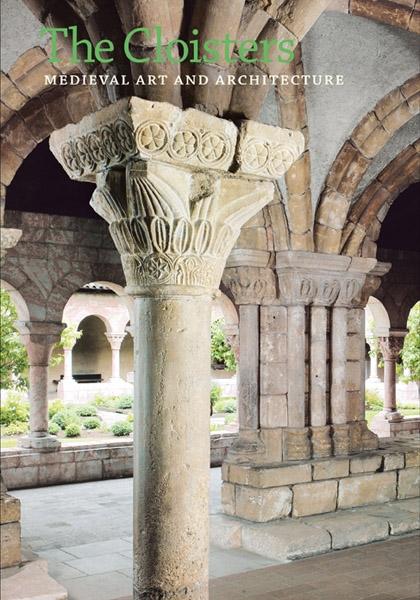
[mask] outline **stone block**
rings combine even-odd
[[[227,549],[236,549],[241,547],[241,523],[238,521],[222,515],[210,515],[210,543],[220,548]]]
[[[13,566],[19,564],[21,560],[21,531],[19,522],[4,523],[0,527],[1,547],[0,564],[2,569],[4,568]],[[4,592],[2,583],[2,597]]]
[[[405,464],[404,453],[392,453],[384,455],[383,466],[383,471],[389,471],[399,469],[403,469]]]
[[[313,463],[313,479],[316,480],[334,479],[336,478],[347,477],[349,474],[349,459],[343,458],[334,459],[316,462]]]
[[[20,520],[20,500],[8,494],[3,494],[2,492],[0,499],[0,521],[2,525],[6,523],[19,522]]]
[[[259,488],[265,488],[286,486],[298,483],[311,481],[311,464],[303,464],[286,466],[264,467],[248,467],[240,465],[230,465],[229,477],[229,481],[235,483],[252,486]]]
[[[232,484],[227,482],[223,482],[221,488],[221,501],[224,513],[228,515],[235,515],[236,509],[235,501],[236,491],[236,486]]]
[[[281,395],[286,394],[288,389],[287,376],[287,363],[269,363],[267,364],[261,364],[260,370],[261,380],[261,395]]]
[[[338,505],[339,509],[349,508],[371,504],[388,502],[396,499],[396,472],[391,471],[384,473],[379,473],[357,476],[353,476],[339,481]]]
[[[287,427],[287,395],[269,395],[269,396],[260,396],[260,424],[262,428],[268,428]]]
[[[405,453],[405,464],[406,468],[415,467],[420,467],[420,451],[416,450],[408,452]]]
[[[107,459],[103,460],[103,479],[118,478],[131,477],[133,474],[133,458],[121,458],[119,459]]]
[[[336,550],[368,543],[385,539],[389,536],[388,521],[384,518],[377,517],[366,514],[359,514],[337,513],[336,515],[327,517],[314,517],[304,521],[308,524],[319,527],[329,532],[332,542],[332,549]]]
[[[242,547],[246,550],[265,557],[283,562],[306,557],[329,551],[331,548],[331,539],[329,534],[324,530],[296,521],[285,521],[287,522],[277,524],[253,525],[244,525],[242,529]]]
[[[399,501],[380,506],[374,506],[369,508],[363,509],[367,514],[386,519],[389,529],[389,533],[392,535],[402,535],[416,530],[420,528],[420,516],[418,510],[416,515],[409,511],[401,510]]]
[[[90,461],[85,461],[76,463],[76,482],[89,481],[94,481],[102,479],[102,461],[98,460],[94,460]]]
[[[21,600],[28,600],[28,598],[35,598],[41,600],[67,600],[68,596],[67,592],[64,588],[48,575],[48,564],[46,560],[36,560],[25,565],[14,574],[6,578],[2,582],[2,598],[6,599]],[[29,590],[31,595],[28,595]]]
[[[420,514],[420,500],[417,498],[413,499],[399,500],[398,503],[398,508],[401,510],[416,514],[418,517]]]
[[[76,475],[76,467],[75,463],[56,463],[58,464],[44,465],[39,466],[39,485],[53,485],[67,483],[74,483]]]
[[[285,487],[261,489],[238,485],[236,488],[236,516],[255,522],[265,522],[286,517],[290,514],[292,503],[292,492],[290,488]]]
[[[8,490],[36,487],[39,485],[38,470],[38,466],[33,466],[31,467],[5,469],[3,467],[2,473],[3,479]]]
[[[278,363],[285,362],[287,357],[287,336],[281,333],[275,332],[261,332],[260,349],[260,360],[264,363]]]
[[[276,306],[262,306],[260,312],[260,326],[261,332],[273,333],[272,332],[287,334],[287,311],[286,307]]]
[[[376,472],[381,468],[382,462],[382,455],[376,454],[374,455],[368,455],[355,457],[350,460],[350,473],[354,474],[359,473]]]
[[[398,471],[398,498],[404,499],[407,498],[412,498],[420,496],[420,469],[416,467],[402,470]]]
[[[322,481],[303,484],[298,484],[293,487],[293,517],[299,517],[335,511],[337,502],[337,489],[338,483],[335,481]]]

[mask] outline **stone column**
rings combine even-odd
[[[64,328],[64,324],[53,322],[29,322],[25,324],[26,333],[21,334],[28,353],[29,367],[29,391],[30,413],[30,432],[28,436],[22,439],[21,445],[25,448],[30,448],[40,451],[47,451],[56,450],[61,446],[56,437],[48,434],[48,379],[49,361],[53,347],[60,339],[61,333]]]
[[[392,332],[391,329],[389,337],[380,337],[379,342],[384,362],[384,417],[389,421],[395,422],[404,419],[397,409],[396,384],[396,364],[404,343],[405,332]]]
[[[232,447],[229,452],[229,459],[234,461],[253,460],[262,459],[261,455],[266,449],[260,435],[260,307],[263,302],[270,301],[275,297],[275,286],[274,275],[271,270],[255,267],[241,266],[226,268],[223,277],[223,283],[230,291],[239,310],[239,341],[238,410],[239,437]]]
[[[112,355],[112,372],[110,380],[109,379],[110,383],[116,382],[120,382],[121,379],[120,374],[120,349],[126,333],[105,333],[105,337],[106,336],[111,347]]]
[[[377,348],[378,342],[377,338],[367,338],[366,341],[370,348],[371,353],[370,354],[370,368],[369,381],[376,384],[381,382],[378,376],[378,365]]]
[[[72,374],[72,348],[63,348],[64,358],[64,380],[70,381],[74,381]]]
[[[210,303],[219,285],[226,260],[239,234],[242,225],[272,199],[274,191],[273,179],[286,170],[303,150],[302,134],[249,122],[243,124],[240,131],[231,123],[191,109],[184,112],[168,104],[132,98],[123,100],[51,135],[52,150],[71,177],[84,180],[96,177],[97,188],[91,202],[94,209],[107,220],[115,245],[120,253],[127,284],[127,293],[134,297],[135,359],[134,513],[134,600],[176,599],[204,600],[208,598],[208,500],[210,360]]]

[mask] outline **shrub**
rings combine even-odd
[[[97,410],[96,406],[89,404],[85,405],[78,406],[75,410],[76,414],[82,417],[93,417],[97,415]]]
[[[233,399],[228,399],[230,400],[226,400],[225,403],[224,412],[227,413],[231,414],[236,412],[237,410],[237,404],[235,400]]]
[[[213,362],[229,371],[235,371],[237,365],[234,353],[227,339],[223,329],[223,319],[218,319],[211,324],[211,357]]]
[[[134,419],[134,417],[133,413],[128,413],[127,418],[127,422],[132,423],[133,423]]]
[[[375,409],[382,409],[383,407],[383,402],[381,398],[377,392],[373,390],[367,389],[365,392],[365,399],[366,409],[370,410]]]
[[[0,408],[0,423],[7,426],[13,423],[20,422],[26,423],[29,419],[29,403],[23,401],[22,396],[19,392],[9,391],[6,399],[4,403]]]
[[[58,435],[58,434],[61,430],[60,426],[57,424],[51,421],[50,421],[48,426],[48,430],[49,434],[54,435]]]
[[[99,418],[95,417],[87,417],[83,422],[83,427],[90,430],[97,429],[101,426],[101,422]]]
[[[211,415],[213,412],[213,410],[217,402],[220,402],[221,398],[221,393],[222,391],[219,385],[213,385],[211,388],[210,397]]]
[[[129,395],[124,395],[116,398],[116,408],[121,409],[128,409],[132,408],[133,404],[133,397]]]
[[[51,421],[55,423],[64,431],[69,423],[74,423],[79,424],[79,420],[74,410],[68,408],[64,410],[58,412],[52,417]]]
[[[126,421],[119,421],[121,422],[117,422],[112,425],[111,430],[114,436],[129,436],[132,431],[132,426],[130,422]]]
[[[109,408],[113,408],[115,404],[116,397],[114,396],[104,396],[100,394],[96,394],[91,403],[92,404],[97,407]]]
[[[56,413],[61,412],[65,410],[65,406],[63,402],[59,399],[55,400],[49,404],[48,411],[49,419],[53,419],[52,418]]]
[[[3,427],[1,433],[6,436],[20,435],[26,433],[28,429],[28,424],[25,422],[20,421],[16,421],[11,423],[5,427]]]
[[[80,425],[76,422],[71,422],[66,425],[66,426],[64,430],[65,434],[65,436],[69,438],[73,437],[77,437],[80,436],[81,432]]]

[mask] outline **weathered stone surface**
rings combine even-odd
[[[0,562],[1,568],[5,568],[19,564],[21,557],[21,531],[19,522],[11,522],[9,523],[5,523],[0,526],[1,548]],[[2,597],[3,599],[3,592]]]
[[[261,489],[236,485],[236,516],[255,522],[264,522],[288,516],[290,513],[292,505],[292,491],[287,487]]]
[[[241,548],[241,534],[242,524],[238,521],[222,515],[210,515],[210,543],[220,548],[227,549]]]
[[[371,504],[387,502],[396,498],[396,472],[391,471],[386,473],[378,473],[369,475],[353,476],[346,479],[341,479],[339,483],[338,504],[339,509],[349,508]]]
[[[293,517],[298,517],[335,511],[337,502],[337,487],[338,485],[336,481],[323,481],[304,484],[298,484],[293,487]]]
[[[223,482],[221,489],[221,501],[224,513],[228,515],[235,515],[236,511],[235,500],[235,488],[236,486],[232,484],[227,482]]]
[[[250,526],[244,525],[242,532],[242,547],[246,550],[276,560],[283,561],[301,558],[328,551],[331,547],[331,539],[329,534],[324,530],[304,524],[300,522],[288,522],[277,524],[255,525]]]
[[[388,538],[388,523],[387,519],[359,513],[355,514],[345,512],[326,517],[313,517],[305,520],[306,523],[312,526],[316,526],[326,530],[331,534],[332,542],[332,549],[336,550],[368,543]]]
[[[407,510],[403,510],[401,506],[401,502],[394,502],[379,506],[373,506],[368,508],[362,509],[367,514],[385,519],[387,521],[389,528],[389,533],[392,535],[400,535],[414,531],[420,528],[420,518],[419,511],[415,514]]]
[[[403,453],[392,453],[384,455],[383,464],[383,471],[389,471],[399,469],[403,469],[405,464],[405,458]]]
[[[398,471],[398,498],[400,499],[411,498],[420,496],[420,469],[416,467],[402,470]]]
[[[4,523],[19,522],[20,520],[20,500],[8,494],[4,494],[2,493],[0,497],[0,519],[1,525],[6,524]]]
[[[48,564],[46,560],[36,560],[36,561],[25,564],[17,573],[6,578],[2,579],[1,589],[2,593],[2,600],[27,600],[29,590],[32,598],[38,598],[44,600],[67,600],[68,597],[67,592],[64,588],[48,575]]]
[[[420,451],[416,450],[408,452],[405,453],[405,464],[406,468],[420,466]]]
[[[350,459],[350,472],[353,474],[359,473],[374,472],[378,471],[381,467],[382,461],[382,455],[363,455]]]
[[[287,399],[286,395],[274,395],[266,396],[260,395],[260,423],[262,428],[268,428],[287,427]]]
[[[292,484],[311,481],[311,464],[303,464],[286,466],[264,467],[249,467],[231,464],[229,468],[229,480],[230,482],[264,488],[287,486]]]
[[[336,478],[347,477],[349,473],[349,459],[343,458],[336,458],[336,459],[321,461],[313,463],[313,479],[316,480],[334,479]]]

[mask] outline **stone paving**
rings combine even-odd
[[[48,560],[49,573],[69,591],[69,600],[114,600],[131,594],[132,558],[132,479],[113,480],[22,490],[13,493],[22,500],[22,520],[23,542],[41,557]],[[412,541],[418,538],[404,536],[385,543],[377,543],[284,565],[287,555],[277,561],[240,548],[220,548],[213,544],[210,553],[211,600],[238,600],[244,598],[251,600],[336,600],[331,587],[338,582],[338,568],[342,570],[346,584],[340,593],[340,600],[370,598],[363,589],[357,587],[354,577],[362,565],[369,591],[369,583],[376,573],[379,583],[390,580],[389,574],[400,574],[397,579],[405,596],[392,595],[390,587],[383,596],[372,596],[372,600],[393,600],[414,597],[413,585],[414,562],[420,546]],[[212,522],[220,518],[220,469],[211,469],[211,504]],[[357,509],[361,513],[366,510],[388,514],[391,509],[389,505],[378,509]],[[395,566],[387,567],[390,556],[396,556]],[[318,572],[315,590],[312,577],[314,569]],[[223,531],[218,538],[218,545],[223,542]],[[329,519],[327,515],[310,519]],[[355,531],[354,524],[349,523],[350,530]],[[347,518],[351,518],[351,511],[346,511]],[[403,501],[415,505],[415,500]],[[320,594],[325,587],[325,595]],[[380,593],[380,589],[371,592]]]

